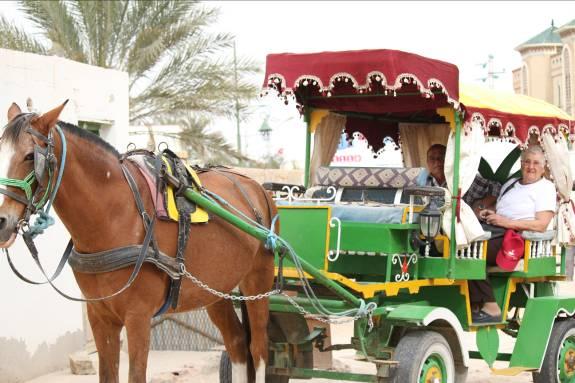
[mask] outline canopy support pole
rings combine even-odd
[[[311,108],[305,108],[304,120],[306,124],[306,153],[305,162],[304,181],[304,185],[307,189],[310,185],[310,168],[311,134],[310,128],[311,114]]]
[[[462,123],[460,115],[456,110],[454,114],[455,120],[455,148],[454,160],[453,189],[453,196],[457,198],[452,198],[451,205],[452,203],[452,214],[450,246],[450,258],[447,278],[452,279],[454,278],[456,253],[457,249],[456,232],[456,224],[459,215],[457,209],[460,205],[458,198],[460,199],[459,177],[460,155],[460,144]]]

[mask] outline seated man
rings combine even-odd
[[[543,150],[538,146],[532,146],[523,151],[521,158],[522,179],[512,179],[505,183],[497,200],[496,211],[485,209],[480,212],[480,216],[489,224],[499,228],[520,231],[526,230],[544,233],[555,213],[556,207],[556,190],[554,184],[543,177],[545,170],[546,162]],[[471,303],[475,310],[472,311],[472,323],[483,323],[500,322],[502,312],[495,299],[492,288],[488,280],[468,282]],[[492,265],[497,264],[496,258],[503,239],[501,235],[489,241],[487,257],[487,264]]]
[[[477,174],[469,188],[462,198],[475,212],[477,216],[481,210],[494,208],[496,200],[501,188],[500,183],[483,178],[481,175]],[[427,150],[427,172],[422,172],[417,182],[419,186],[437,186],[446,188],[447,186],[444,170],[446,147],[441,144],[434,144]]]
[[[486,209],[493,209],[501,188],[501,184],[495,181],[488,180],[477,174],[474,179],[472,184],[462,198],[474,211],[479,218],[479,211]],[[444,171],[444,164],[445,160],[446,146],[439,144],[434,144],[427,150],[427,172],[423,171],[417,181],[418,185],[423,186],[437,186],[447,188],[447,184]],[[437,250],[437,246],[433,245],[430,250],[430,256],[439,256],[441,253]]]

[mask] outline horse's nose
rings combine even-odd
[[[6,229],[8,222],[8,218],[6,216],[2,215],[0,215],[0,230],[2,230]]]

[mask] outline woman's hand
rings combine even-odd
[[[505,228],[508,228],[510,220],[509,219],[497,214],[493,212],[489,213],[491,214],[487,214],[485,218],[487,223],[493,225]]]
[[[495,211],[488,209],[483,209],[479,211],[478,215],[480,219],[485,220],[486,220],[487,216],[494,214],[495,214]]]

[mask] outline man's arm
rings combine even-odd
[[[487,223],[509,229],[512,229],[517,231],[521,231],[528,230],[526,231],[545,232],[555,212],[549,211],[536,212],[534,220],[511,220],[500,215],[496,214],[491,214],[486,217]]]

